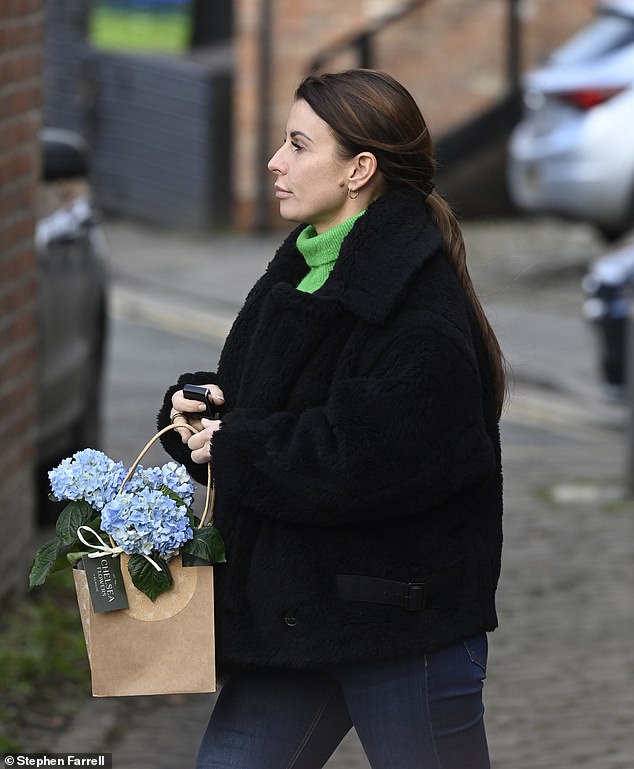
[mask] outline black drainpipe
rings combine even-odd
[[[521,90],[521,35],[520,12],[520,0],[509,0],[508,23],[507,71],[509,92],[514,98],[519,98]]]
[[[255,230],[261,232],[267,231],[270,227],[269,204],[269,191],[271,187],[271,176],[267,169],[270,149],[269,138],[271,99],[270,87],[271,79],[272,27],[272,0],[261,0],[260,7],[260,18],[259,22],[260,40],[258,84],[258,112],[257,129],[258,133],[256,159],[257,166],[256,173],[256,204],[254,222]]]

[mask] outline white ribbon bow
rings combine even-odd
[[[125,552],[121,546],[112,546],[106,543],[101,536],[90,527],[82,524],[77,530],[77,535],[82,543],[96,551],[92,553],[87,554],[89,558],[96,558],[105,555],[110,555],[117,558],[121,553]],[[82,533],[82,529],[90,532],[101,544],[94,544],[85,539]],[[158,572],[163,570],[149,555],[141,554]]]

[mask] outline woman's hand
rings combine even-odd
[[[203,464],[211,461],[211,448],[213,435],[221,426],[221,420],[210,420],[204,417],[201,421],[203,429],[199,432],[191,435],[187,443],[191,451],[191,457],[193,462],[197,464]]]
[[[170,415],[170,419],[174,425],[189,423],[197,432],[204,428],[201,419],[206,409],[205,403],[196,400],[185,398],[182,390],[178,390],[172,397],[172,407]],[[211,384],[201,385],[207,388],[211,394],[211,398],[214,404],[219,406],[224,404],[224,396],[222,390],[216,385]],[[180,436],[183,443],[188,443],[192,435],[191,431],[186,429],[175,430]],[[210,423],[211,420],[204,420]],[[209,461],[208,458],[202,461]]]

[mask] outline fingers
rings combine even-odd
[[[213,402],[217,405],[222,405],[225,401],[224,397],[223,392],[219,386],[215,385],[206,385],[210,392],[212,397]]]
[[[192,461],[198,464],[203,464],[211,461],[211,442],[214,432],[219,429],[221,424],[220,420],[216,420],[202,419],[203,430],[189,437],[187,444],[191,451]]]
[[[221,425],[221,420],[212,420],[205,418],[201,419],[202,426],[209,434],[209,439],[211,439],[214,432],[220,429]]]
[[[189,424],[190,422],[187,416],[177,411],[176,412],[172,410],[170,417],[170,421],[175,425],[184,424]],[[189,439],[192,434],[191,430],[187,429],[176,429],[175,431],[180,437],[183,443],[187,443]]]
[[[205,412],[207,407],[205,403],[201,401],[189,398],[185,398],[182,390],[179,390],[172,395],[172,402],[173,412],[181,412],[187,414],[200,414]],[[200,385],[209,391],[212,400],[214,404],[219,406],[224,404],[225,400],[222,390],[217,385],[207,384]]]
[[[184,397],[182,389],[172,395],[172,413],[176,412],[188,415],[196,415],[202,413],[204,413],[207,407],[204,402]]]
[[[203,431],[203,427],[211,425],[213,421],[205,419],[207,425],[203,425],[201,421],[202,414],[206,412],[207,405],[203,402],[189,398],[185,398],[182,390],[179,390],[172,395],[172,406],[170,418],[173,424],[188,424],[198,431]],[[223,405],[225,400],[221,388],[214,384],[201,385],[208,388],[212,402],[218,406]],[[195,462],[209,462],[209,454],[205,459],[203,445],[194,447],[198,460],[193,458]],[[183,443],[188,443],[192,437],[191,431],[186,429],[176,429]],[[214,420],[217,427],[213,428],[207,437],[206,442],[208,444],[214,429],[218,429],[221,422]]]
[[[207,447],[198,449],[191,452],[191,457],[193,462],[197,464],[205,464],[210,462],[211,458],[208,444]]]

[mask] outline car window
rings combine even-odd
[[[604,54],[634,42],[634,19],[619,15],[607,13],[599,16],[596,20],[576,34],[570,40],[555,51],[549,59],[549,63],[555,63],[559,65],[570,65],[592,60]]]

